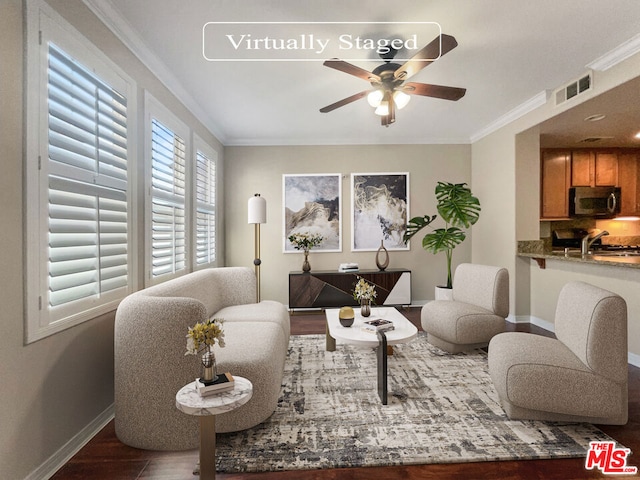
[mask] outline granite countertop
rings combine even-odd
[[[543,269],[544,260],[549,259],[582,263],[597,264],[629,268],[640,268],[640,255],[625,255],[620,252],[604,252],[593,254],[582,255],[578,249],[572,249],[552,250],[549,240],[543,239],[544,240],[522,241],[518,241],[518,256],[536,259]]]

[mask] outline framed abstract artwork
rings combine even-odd
[[[403,239],[409,214],[409,172],[404,173],[351,173],[352,231],[352,251],[375,251],[380,247],[382,242],[387,250],[409,250],[409,246],[404,243]]]
[[[298,252],[287,238],[292,234],[297,233],[320,234],[323,238],[322,244],[312,248],[314,252],[342,252],[342,239],[341,202],[342,180],[341,174],[283,174],[283,249],[284,253],[293,252]]]

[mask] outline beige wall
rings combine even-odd
[[[224,179],[227,186],[225,194],[227,265],[252,265],[254,250],[254,227],[247,224],[247,201],[254,193],[260,193],[267,201],[267,224],[261,226],[262,298],[277,300],[288,305],[288,272],[300,271],[303,258],[301,253],[282,253],[283,235],[282,174],[315,173],[342,174],[342,253],[319,253],[312,251],[309,259],[313,270],[335,270],[341,262],[357,261],[362,269],[375,268],[375,252],[351,252],[350,189],[350,174],[368,172],[410,172],[410,216],[436,214],[434,190],[437,181],[470,182],[470,145],[382,145],[377,146],[225,147],[226,174]],[[420,237],[412,243],[410,251],[390,251],[390,267],[412,269],[412,297],[415,302],[433,299],[434,286],[446,283],[446,260],[444,254],[434,255],[423,250]],[[469,239],[454,251],[454,264],[470,260],[471,244]],[[490,221],[481,214],[479,223]]]
[[[638,294],[640,283],[640,270],[581,264],[577,265],[548,260],[546,269],[541,269],[531,260],[516,257],[517,240],[530,240],[539,238],[539,144],[536,140],[536,126],[543,121],[622,83],[635,77],[640,71],[640,55],[635,55],[607,71],[594,73],[593,92],[554,108],[551,101],[479,140],[472,145],[472,186],[479,196],[486,192],[489,196],[483,205],[483,216],[492,220],[474,227],[472,255],[475,263],[489,262],[509,267],[510,275],[511,313],[521,319],[553,324],[556,300],[561,286],[571,280],[583,280],[620,294],[627,300],[629,315],[629,349],[632,359],[637,365],[640,361],[640,298]]]
[[[640,270],[550,262],[544,271],[515,256],[516,240],[532,238],[537,228],[529,214],[537,201],[531,182],[535,153],[522,155],[535,147],[531,138],[516,139],[516,135],[563,110],[545,106],[473,144],[464,145],[293,147],[229,147],[225,149],[225,224],[226,261],[228,265],[252,265],[253,255],[253,228],[246,223],[246,200],[258,191],[268,200],[268,223],[262,227],[263,297],[287,302],[287,273],[301,268],[301,254],[282,254],[282,173],[343,173],[343,253],[311,254],[313,269],[335,269],[342,261],[357,261],[364,268],[374,267],[374,252],[350,253],[350,172],[408,171],[411,175],[411,215],[435,214],[433,191],[436,181],[469,182],[482,203],[482,214],[471,239],[454,251],[454,262],[473,261],[507,266],[511,274],[512,312],[551,322],[559,287],[570,279],[582,279],[623,294],[629,305],[630,351],[640,356]],[[0,176],[1,223],[0,242],[3,272],[0,282],[0,382],[0,478],[25,478],[110,407],[113,400],[113,314],[106,315],[27,346],[23,345],[23,177],[23,61],[22,0],[6,0],[0,3],[0,62],[3,72],[0,94],[0,142],[4,175]],[[142,114],[143,89],[147,89],[223,154],[221,145],[131,53],[93,15],[80,0],[50,0],[53,7],[138,82],[138,114]],[[391,267],[405,267],[413,269],[413,298],[419,301],[433,298],[433,287],[445,280],[445,258],[424,252],[416,240],[409,252],[391,252]],[[636,55],[621,65],[594,76],[594,93],[601,92],[634,76],[640,69],[640,56]],[[515,290],[515,280],[520,274],[529,279],[530,288]],[[139,161],[143,153],[140,127]]]
[[[3,173],[0,177],[0,199],[3,207],[0,211],[0,250],[2,257],[2,274],[0,278],[0,428],[0,479],[23,479],[40,467],[46,471],[48,458],[64,450],[65,444],[85,428],[109,413],[113,400],[113,313],[95,319],[25,346],[23,316],[23,244],[23,103],[23,2],[19,0],[3,0],[0,4],[0,63],[2,70],[0,93],[0,140]],[[222,146],[171,94],[87,9],[80,0],[58,0],[49,2],[62,15],[138,82],[138,114],[142,114],[142,90],[148,89],[222,154]],[[138,156],[140,169],[143,149],[139,147]],[[135,212],[141,220],[141,212]]]

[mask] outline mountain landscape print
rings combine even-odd
[[[313,251],[337,252],[342,250],[341,239],[341,174],[312,174],[288,175],[284,174],[283,179],[284,233],[284,252],[297,252],[288,239],[290,235],[296,233],[322,234],[323,240],[319,246],[314,247]]]

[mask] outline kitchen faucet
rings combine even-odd
[[[585,255],[589,253],[589,249],[594,242],[604,236],[609,235],[608,231],[605,230],[592,237],[591,238],[591,234],[588,234],[582,238],[581,247],[581,255]]]

